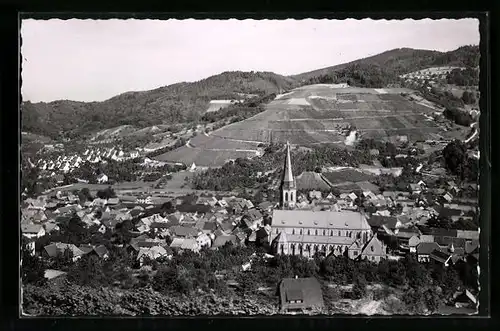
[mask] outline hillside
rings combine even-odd
[[[62,133],[70,137],[81,136],[90,132],[123,125],[133,125],[139,128],[162,124],[196,121],[208,108],[211,100],[241,99],[243,95],[256,94],[260,96],[289,90],[304,85],[323,83],[347,82],[352,86],[361,87],[380,88],[398,82],[398,76],[432,66],[462,66],[477,67],[479,63],[479,46],[464,46],[453,51],[444,53],[435,51],[404,48],[392,50],[370,57],[347,63],[287,77],[269,72],[226,72],[192,83],[179,83],[148,91],[138,92],[128,92],[102,102],[81,102],[62,100],[46,103],[36,103],[26,102],[21,105],[22,115],[22,130],[55,138],[60,137]]]
[[[293,79],[267,72],[227,72],[193,83],[179,83],[144,92],[128,92],[102,102],[91,102],[87,103],[64,100],[47,103],[36,103],[26,102],[21,105],[23,130],[56,138],[61,131],[71,133],[70,136],[80,135],[92,131],[100,130],[121,125],[133,125],[139,127],[145,127],[160,124],[168,124],[195,120],[205,112],[211,99],[241,99],[240,93],[264,95],[292,88],[296,86]]]
[[[394,83],[398,81],[398,75],[420,70],[426,68],[436,66],[477,67],[479,64],[479,58],[480,54],[478,46],[463,46],[455,50],[448,52],[443,52],[405,48],[391,50],[369,57],[338,65],[291,76],[290,77],[301,82],[314,83],[327,83],[320,80],[313,80],[327,76],[332,76],[346,80],[350,78],[356,80],[357,71],[371,71],[382,76],[383,83]],[[376,87],[374,86],[361,86],[358,84],[350,84],[362,87]],[[329,83],[335,83],[335,81],[330,81]]]
[[[299,87],[286,94],[277,96],[274,100],[267,104],[264,111],[244,120],[227,125],[206,135],[199,135],[193,138],[184,146],[156,157],[158,161],[181,162],[189,166],[193,163],[199,166],[213,167],[222,165],[229,160],[245,157],[255,157],[262,154],[262,146],[272,143],[283,144],[288,141],[294,145],[305,146],[336,143],[339,147],[349,145],[358,137],[397,142],[402,139],[412,142],[430,139],[437,140],[448,137],[447,129],[443,127],[433,117],[436,110],[432,104],[421,101],[416,102],[412,90],[405,89],[339,88],[335,85],[317,84]]]

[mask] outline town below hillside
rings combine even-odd
[[[34,118],[57,109],[53,116],[58,120],[82,106],[27,105],[31,117],[22,134],[22,194],[20,227],[22,258],[22,308],[26,316],[77,316],[81,315],[176,316],[291,314],[472,314],[477,311],[479,291],[479,105],[477,62],[462,60],[474,50],[462,48],[453,53],[425,53],[430,63],[396,62],[388,55],[291,77],[265,73],[227,73],[194,83],[184,83],[146,92],[122,95],[93,107],[86,116],[117,103],[129,104],[139,100],[151,102],[151,122],[116,121],[113,126],[102,127],[89,117],[82,130],[68,123],[61,134],[49,134],[55,129],[47,125],[38,128]],[[190,115],[176,113],[174,105],[181,99]],[[170,121],[159,121],[162,106],[169,106]],[[393,51],[405,59],[412,53],[407,49]],[[239,88],[229,90],[228,80]],[[162,100],[163,92],[173,96]]]

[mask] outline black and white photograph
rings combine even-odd
[[[479,178],[480,98],[480,35],[478,18],[442,19],[64,19],[21,18],[20,27],[21,114],[20,249],[20,312],[24,317],[151,316],[182,316],[349,315],[372,316],[411,315],[477,315],[480,307],[479,254],[485,245],[480,242]]]

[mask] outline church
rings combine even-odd
[[[357,254],[360,247],[364,247],[372,238],[373,234],[365,216],[359,212],[349,211],[324,211],[302,210],[296,209],[297,188],[295,179],[293,175],[289,141],[286,145],[286,155],[283,174],[280,187],[280,209],[274,209],[271,226],[270,242],[274,253],[289,255],[300,255],[311,258],[315,253],[342,255],[347,255],[350,247]]]

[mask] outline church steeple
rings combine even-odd
[[[293,186],[295,183],[294,184],[294,179],[292,171],[291,157],[290,152],[290,145],[288,141],[287,140],[286,149],[286,156],[284,169],[283,184],[288,184]]]
[[[296,183],[292,171],[291,155],[290,150],[290,145],[287,140],[286,149],[286,154],[283,175],[281,183],[281,206],[287,208],[295,206],[296,198]]]

